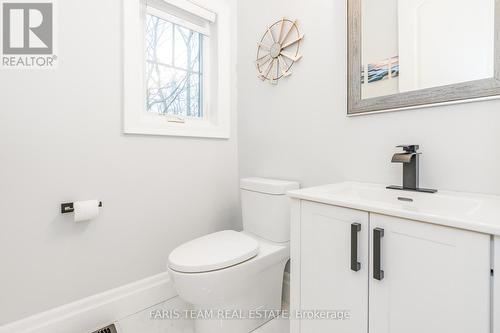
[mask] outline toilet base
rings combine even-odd
[[[278,316],[281,309],[284,262],[269,268],[257,276],[255,281],[237,298],[219,305],[192,305],[197,313],[201,315],[199,319],[195,319],[195,333],[249,333]]]

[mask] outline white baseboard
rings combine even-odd
[[[71,333],[75,332],[82,333],[91,332],[125,317],[177,296],[167,273],[163,273],[83,299],[18,321],[0,327],[0,333]]]

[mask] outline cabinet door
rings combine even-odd
[[[368,222],[368,213],[354,210],[302,201],[300,232],[301,242],[300,267],[301,271],[300,286],[300,309],[304,311],[324,310],[331,311],[341,311],[346,310],[350,312],[351,319],[345,320],[317,320],[301,319],[300,324],[300,332],[305,333],[323,333],[330,332],[353,333],[366,333],[368,320],[368,237],[369,233]],[[351,266],[352,255],[357,251],[356,261],[360,263],[359,268]],[[357,243],[356,249],[351,249],[351,238]],[[352,225],[359,226],[359,231]]]
[[[371,242],[372,248],[370,252],[371,262],[369,309],[370,313],[369,320],[370,333],[423,333],[441,333],[445,332],[462,333],[488,333],[490,328],[490,236],[483,234],[374,214],[370,214]],[[378,254],[380,259],[380,267],[383,272],[377,279]]]

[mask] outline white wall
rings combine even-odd
[[[346,114],[346,0],[340,0],[255,0],[238,2],[238,77],[238,102],[240,171],[242,176],[255,175],[299,180],[304,187],[346,180],[364,181],[389,184],[401,182],[402,165],[391,165],[390,161],[395,145],[403,143],[419,143],[422,151],[421,180],[423,186],[446,189],[500,194],[500,148],[500,101],[494,101],[348,118]],[[254,64],[256,42],[269,24],[284,15],[299,19],[300,28],[306,35],[302,50],[304,57],[294,68],[294,74],[274,87],[261,82],[257,77]]]
[[[122,35],[122,0],[58,0],[59,69],[51,71],[1,71],[0,79],[0,325],[63,304],[164,271],[169,251],[182,242],[209,232],[232,227],[239,222],[236,130],[234,109],[231,140],[216,140],[126,135],[122,134]],[[59,212],[61,202],[98,197],[105,204],[97,221],[78,224],[73,223],[70,216],[62,216]]]

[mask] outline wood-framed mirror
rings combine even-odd
[[[495,98],[500,98],[500,0],[348,0],[348,115],[358,115],[368,113],[409,109],[435,105]]]

